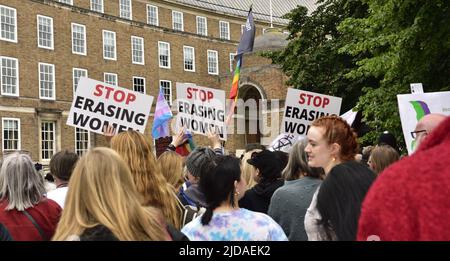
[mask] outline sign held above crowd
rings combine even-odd
[[[285,107],[281,129],[281,133],[289,133],[295,136],[305,136],[307,133],[312,122],[320,117],[332,114],[339,115],[341,106],[342,98],[326,95],[295,89],[289,88],[287,93]]]
[[[82,77],[79,81],[66,124],[70,126],[76,127],[97,133],[103,134],[103,127],[109,125],[114,127],[118,133],[124,131],[131,129],[144,133],[146,125],[150,112],[153,100],[152,96],[147,95],[137,92],[91,79]]]
[[[418,121],[423,117],[431,113],[437,113],[449,116],[450,114],[450,92],[435,92],[431,93],[425,93],[403,94],[397,95],[400,117],[404,136],[408,152],[409,155],[415,150],[415,141],[411,135],[411,133],[415,128]]]
[[[187,83],[176,83],[177,93],[177,104],[176,104],[178,112],[177,117],[177,125],[180,126],[186,127],[186,129],[198,134],[207,135],[208,131],[213,130],[219,134],[221,140],[226,140],[225,111],[225,91],[211,88],[196,86],[195,84]]]

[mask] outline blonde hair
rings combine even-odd
[[[166,179],[168,183],[172,185],[177,192],[184,182],[183,173],[183,159],[180,155],[175,152],[171,151],[166,151],[158,157],[158,163],[160,164],[160,168],[163,175]]]
[[[168,240],[168,234],[158,216],[157,210],[141,207],[139,200],[139,195],[133,183],[129,169],[117,153],[108,148],[94,148],[84,155],[77,164],[71,177],[64,210],[54,236],[52,240],[66,240],[73,235],[80,236],[86,229],[101,225],[109,229],[119,240]]]
[[[258,183],[254,180],[254,176],[256,172],[256,170],[253,166],[248,163],[247,164],[247,160],[251,158],[252,153],[258,153],[262,151],[261,149],[255,149],[248,152],[246,152],[241,160],[241,177],[245,180],[247,185],[247,189],[249,189]]]
[[[172,224],[175,228],[180,229],[181,223],[181,212],[178,206],[176,195],[172,186],[165,179],[155,158],[150,142],[146,139],[144,135],[136,131],[131,130],[117,134],[111,139],[111,147],[122,157],[129,167],[138,192],[142,195],[143,199],[141,203],[145,206],[152,206],[160,209],[168,223]]]
[[[388,145],[379,145],[374,148],[373,149],[370,156],[371,166],[373,170],[377,175],[383,171],[386,168],[393,163],[399,160],[399,155],[397,151],[395,149]]]

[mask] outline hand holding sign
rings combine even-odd
[[[150,109],[153,101],[153,97],[127,89],[94,80],[88,78],[82,77],[79,82],[72,104],[67,121],[67,125],[73,126],[100,134],[110,126],[114,128],[117,133],[131,129],[144,133],[147,121],[150,113]],[[111,137],[113,133],[108,133]]]
[[[172,137],[172,141],[171,144],[175,146],[175,148],[185,143],[187,139],[187,137],[185,135],[185,127],[182,127],[177,134]]]
[[[212,145],[214,149],[219,148],[221,148],[220,138],[217,132],[217,127],[211,127],[206,133],[208,138],[211,142]]]

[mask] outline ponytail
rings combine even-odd
[[[202,225],[208,225],[211,220],[213,215],[213,211],[214,209],[210,207],[209,206],[206,210],[206,211],[202,216],[201,221]]]

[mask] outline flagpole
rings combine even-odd
[[[270,0],[270,28],[273,28],[273,11],[272,4],[272,0]]]

